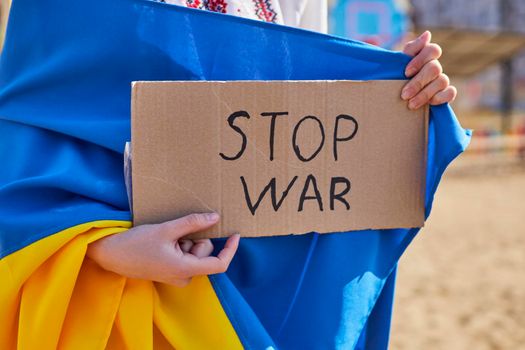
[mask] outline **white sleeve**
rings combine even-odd
[[[327,21],[328,17],[327,10],[327,0],[306,0],[306,2],[300,22],[299,27],[323,33],[327,33]]]
[[[283,0],[274,2],[278,3],[282,13],[285,25],[292,26],[324,33],[327,33],[327,0]]]

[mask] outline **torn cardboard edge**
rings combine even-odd
[[[128,188],[133,188],[132,205],[135,224],[156,223],[173,219],[195,212],[217,211],[223,219],[213,230],[193,235],[193,238],[228,236],[236,231],[245,236],[266,236],[291,234],[341,232],[353,230],[421,227],[424,223],[424,200],[428,115],[428,107],[412,112],[399,97],[404,81],[288,81],[178,82],[133,82],[132,121],[133,167],[129,166],[133,175]],[[348,117],[355,119],[355,135],[350,138],[353,122]]]

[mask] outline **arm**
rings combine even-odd
[[[230,237],[217,257],[211,256],[213,245],[209,239],[199,240],[194,242],[182,239],[186,235],[204,230],[213,226],[219,221],[219,215],[214,213],[206,214],[192,214],[179,219],[155,225],[141,225],[121,233],[105,237],[90,244],[88,248],[87,255],[105,269],[126,277],[162,282],[181,287],[189,283],[194,276],[221,273],[226,271],[237,249],[239,241],[239,234]]]

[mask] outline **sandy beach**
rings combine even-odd
[[[430,219],[400,260],[390,348],[404,350],[419,349],[477,349],[525,349],[525,171],[519,170],[500,172],[488,168],[483,172],[478,171],[473,174],[456,174],[453,169],[445,177],[436,195],[434,208]]]

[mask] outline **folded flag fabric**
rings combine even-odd
[[[61,1],[13,0],[4,47],[0,60],[0,302],[0,349],[104,348],[251,349],[379,349],[387,347],[397,261],[419,230],[398,229],[244,239],[227,274],[197,278],[183,289],[147,281],[128,279],[104,270],[84,256],[88,243],[132,226],[122,171],[124,144],[130,137],[130,83],[137,80],[223,80],[402,79],[408,56],[353,41],[288,27],[143,0],[77,0]],[[433,197],[445,167],[467,146],[471,134],[461,128],[448,104],[431,108],[426,181],[426,211],[429,215]]]

